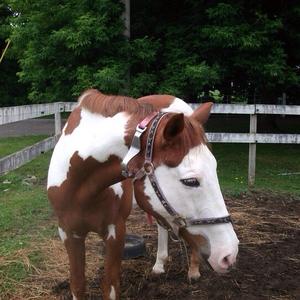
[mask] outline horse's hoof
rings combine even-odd
[[[153,269],[152,270],[152,274],[156,274],[157,275],[165,273],[164,267],[160,265],[154,265]]]
[[[192,284],[198,282],[198,281],[201,276],[200,272],[198,271],[196,272],[189,272],[188,275],[189,282]]]

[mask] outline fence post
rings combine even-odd
[[[55,113],[55,136],[56,136],[61,134],[61,119],[60,106],[59,104],[55,107],[57,107]]]
[[[255,143],[249,143],[249,152],[248,171],[248,186],[253,186],[255,182],[255,178],[256,160],[256,141],[253,142]],[[253,115],[252,113],[250,116],[250,134],[256,134],[257,130],[257,116],[255,111]]]

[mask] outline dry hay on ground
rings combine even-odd
[[[139,259],[123,261],[123,266],[121,287],[122,291],[122,299],[246,299],[300,299],[300,236],[299,232],[300,228],[300,201],[286,197],[268,194],[253,193],[251,194],[243,195],[238,198],[230,197],[226,201],[235,222],[235,228],[241,242],[238,263],[235,269],[228,274],[221,276],[216,274],[203,265],[200,270],[202,275],[199,281],[190,284],[187,279],[187,267],[185,258],[178,243],[170,242],[170,261],[167,266],[166,273],[160,276],[153,276],[150,271],[155,260],[156,250],[156,228],[147,224],[144,213],[137,208],[133,212],[128,221],[128,232],[143,236],[146,242],[148,255]],[[9,299],[71,299],[68,284],[68,267],[67,258],[62,244],[59,239],[47,241],[37,246],[42,249],[47,260],[41,269],[35,270],[35,274],[19,287],[16,294]],[[88,280],[87,289],[88,299],[101,299],[99,283],[103,272],[103,259],[100,254],[101,243],[96,235],[90,235],[87,244],[87,276]]]

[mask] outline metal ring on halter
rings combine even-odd
[[[145,161],[143,166],[145,174],[148,175],[149,175],[153,174],[154,170],[154,166],[152,162],[150,161]]]
[[[180,228],[186,228],[187,226],[186,218],[185,220],[184,218],[180,216],[176,216],[173,220],[174,223]]]

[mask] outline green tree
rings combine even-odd
[[[283,1],[209,0],[172,0],[159,1],[141,0],[131,1],[131,38],[129,42],[123,35],[124,25],[121,17],[124,7],[121,1],[115,0],[76,1],[40,0],[8,0],[10,9],[16,12],[10,19],[10,23],[0,24],[0,39],[5,40],[11,30],[12,48],[9,52],[13,54],[15,66],[11,68],[12,76],[18,71],[20,82],[28,86],[28,97],[31,102],[42,102],[74,100],[83,89],[95,87],[107,93],[122,93],[137,97],[143,95],[157,93],[167,93],[176,95],[192,101],[200,99],[202,95],[217,94],[219,99],[228,94],[232,100],[241,101],[253,98],[254,92],[264,101],[275,102],[277,97],[286,92],[290,95],[299,93],[300,39],[299,29],[300,3],[295,0]]]
[[[275,3],[272,3],[272,10],[267,5],[266,1],[257,2],[241,1],[228,1],[225,3],[218,3],[206,9],[206,14],[208,18],[208,22],[200,29],[200,35],[203,42],[201,43],[208,61],[217,63],[222,70],[222,81],[223,89],[231,90],[232,93],[241,93],[250,86],[255,87],[262,98],[266,100],[271,99],[276,100],[276,94],[281,93],[289,86],[300,83],[295,70],[295,66],[289,64],[288,59],[288,55],[281,34],[285,29],[284,8]]]
[[[225,1],[198,1],[194,0],[180,1],[154,1],[140,0],[134,7],[133,30],[133,35],[141,37],[145,35],[160,42],[160,48],[156,58],[157,90],[174,94],[193,100],[198,99],[204,89],[219,89],[224,95],[228,94],[237,99],[242,100],[253,97],[254,89],[263,100],[274,101],[284,91],[292,91],[299,86],[299,75],[296,70],[299,65],[299,21],[300,4],[296,1]]]
[[[81,1],[71,0],[62,2],[57,0],[43,0],[35,1],[15,0],[10,2],[12,8],[20,14],[13,19],[14,30],[12,36],[13,47],[18,55],[21,68],[19,75],[21,81],[30,85],[29,100],[33,102],[67,101],[72,100],[83,90],[90,87],[96,87],[105,92],[120,93],[125,86],[126,72],[128,68],[127,52],[128,44],[122,34],[123,30],[123,23],[120,17],[123,7],[119,1],[100,0],[96,1]]]

